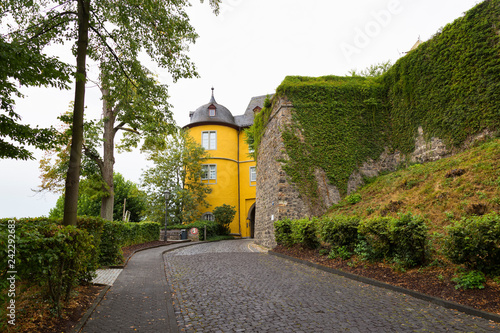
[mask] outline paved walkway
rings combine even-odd
[[[92,280],[92,283],[105,285],[112,286],[114,282],[123,270],[124,269],[118,268],[113,268],[109,269],[100,269],[96,270],[97,277]]]
[[[216,243],[201,244],[166,253],[167,278],[174,296],[173,300],[178,326],[185,332],[385,332],[500,332],[499,327],[483,319],[473,317],[404,295],[358,282],[284,259],[260,253],[251,253],[252,248],[246,239]]]
[[[126,267],[118,276],[113,285],[80,332],[88,333],[117,332],[123,333],[128,332],[149,332],[153,333],[164,332],[178,332],[172,307],[171,298],[165,276],[162,254],[165,250],[183,246],[187,244],[176,244],[138,252],[131,258]]]

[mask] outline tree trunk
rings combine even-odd
[[[105,87],[102,91],[103,99],[103,108],[104,130],[103,138],[104,142],[102,177],[107,186],[103,190],[109,194],[103,197],[101,203],[101,216],[103,219],[113,221],[114,197],[114,191],[113,172],[115,160],[114,157],[114,139],[116,131],[114,128],[115,118],[115,114],[107,99],[109,95],[109,91]]]
[[[86,60],[88,44],[88,35],[90,16],[89,7],[90,9],[90,0],[80,0],[78,3],[78,33],[77,56],[77,65],[74,107],[72,133],[72,141],[71,145],[69,166],[66,179],[65,188],[65,195],[63,225],[77,225],[77,210],[80,172],[83,140],[83,126],[85,99],[86,69]]]

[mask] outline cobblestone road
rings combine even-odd
[[[263,253],[256,253],[249,240],[237,240],[215,243],[201,244],[165,253],[167,279],[172,289],[175,311],[180,330],[186,332],[463,332],[499,332],[498,327],[484,319],[473,317],[437,306],[405,295],[361,283],[303,265]]]

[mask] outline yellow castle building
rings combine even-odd
[[[212,191],[206,198],[210,206],[203,214],[202,219],[213,220],[212,210],[216,207],[226,204],[235,207],[236,211],[235,217],[230,226],[231,234],[235,236],[253,238],[255,221],[256,183],[256,162],[250,154],[249,147],[246,143],[244,130],[253,124],[254,115],[262,109],[266,95],[252,98],[244,114],[234,117],[229,110],[215,101],[213,87],[210,102],[190,113],[190,123],[184,127],[195,140],[205,148],[211,157],[203,162],[203,175],[201,181],[211,187]]]

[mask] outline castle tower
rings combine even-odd
[[[214,90],[212,87],[212,95],[210,101],[190,114],[190,123],[184,127],[188,129],[190,135],[205,148],[210,156],[203,164],[204,173],[201,181],[212,188],[212,192],[206,197],[210,207],[202,214],[202,219],[213,220],[213,209],[224,204],[236,207],[236,215],[230,226],[231,235],[242,237],[253,237],[255,216],[256,186],[256,164],[245,141],[244,129],[253,125],[254,113],[259,111],[263,106],[265,96],[261,96],[252,98],[244,114],[234,117],[230,111],[222,105],[217,103],[214,96]]]

